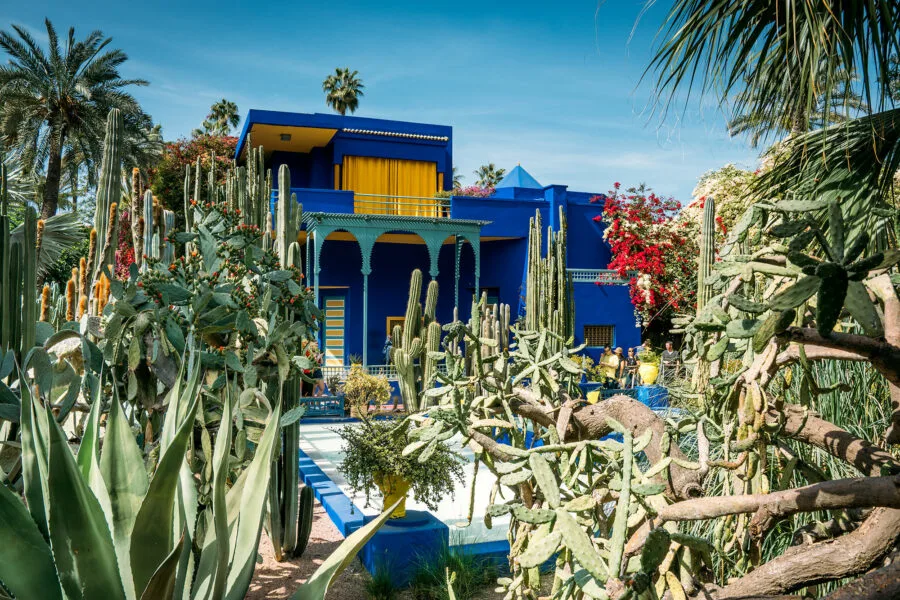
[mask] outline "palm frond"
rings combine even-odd
[[[59,259],[65,250],[75,245],[85,237],[85,229],[75,213],[60,213],[44,220],[44,228],[41,245],[37,263],[37,273],[39,278],[43,277],[54,263]],[[11,235],[11,240],[21,243],[24,235],[23,225],[14,229]]]

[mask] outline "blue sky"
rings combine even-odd
[[[645,14],[629,42],[633,25],[644,4],[636,0],[571,0],[552,3],[544,1],[362,2],[335,0],[322,2],[148,1],[137,3],[101,0],[11,2],[0,8],[0,25],[21,24],[43,39],[43,18],[48,15],[60,31],[73,24],[79,37],[98,27],[131,56],[124,75],[149,79],[151,86],[133,91],[170,139],[188,134],[203,119],[211,103],[224,96],[237,103],[243,116],[249,108],[326,113],[320,81],[338,65],[358,69],[367,87],[357,115],[446,124],[454,126],[454,161],[469,183],[475,182],[471,171],[487,161],[509,169],[519,162],[543,184],[563,184],[580,191],[606,191],[615,180],[627,185],[645,182],[661,193],[687,199],[701,173],[730,162],[753,168],[757,154],[744,139],[727,137],[724,117],[714,106],[697,104],[662,121],[647,109],[652,99],[649,85],[639,85],[659,23],[664,19],[668,2],[661,0]]]

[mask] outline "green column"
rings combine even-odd
[[[475,290],[475,297],[476,299],[480,297],[480,237],[473,236],[474,239],[470,239],[469,242],[472,246],[474,254],[474,272],[475,278],[474,282]]]
[[[320,267],[320,257],[322,244],[320,241],[318,232],[316,232],[314,238],[315,242],[314,253],[314,265],[313,269],[314,273],[314,300],[316,307],[320,306],[319,293]]]
[[[455,285],[454,290],[454,308],[458,309],[459,287],[460,269],[459,265],[461,248],[459,235],[455,235],[455,245],[454,252],[455,268],[454,281]]]
[[[363,320],[363,347],[362,351],[363,365],[368,367],[368,279],[371,272],[371,256],[375,241],[382,232],[370,230],[354,230],[350,230],[356,239],[360,248],[361,256],[361,271],[363,275],[363,300],[362,304]]]
[[[368,281],[369,273],[363,270],[363,344],[362,353],[363,365],[364,367],[368,366],[367,354],[368,350]]]

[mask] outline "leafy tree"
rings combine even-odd
[[[63,44],[49,19],[45,21],[48,39],[46,52],[23,27],[12,25],[13,33],[0,31],[0,47],[9,55],[9,64],[0,70],[0,137],[7,148],[13,148],[20,152],[23,164],[36,173],[45,173],[40,216],[46,218],[55,214],[58,207],[64,157],[70,157],[92,177],[100,160],[102,135],[109,110],[117,107],[125,117],[126,158],[133,158],[153,147],[150,132],[154,124],[126,88],[147,85],[143,79],[123,79],[118,71],[128,56],[120,49],[106,49],[112,39],[95,30],[82,40],[76,40],[74,28],[70,28]]]
[[[476,183],[479,186],[487,188],[494,188],[502,179],[507,171],[503,168],[497,168],[494,163],[489,163],[478,168],[474,173],[477,178]]]
[[[202,128],[193,130],[193,136],[196,137],[201,135],[224,136],[230,135],[232,129],[237,127],[240,123],[240,117],[237,105],[234,103],[224,98],[212,105],[210,111],[202,124]]]
[[[208,169],[214,155],[216,160],[219,183],[223,183],[227,167],[234,157],[238,138],[231,136],[222,136],[203,135],[189,139],[182,139],[166,144],[162,158],[156,168],[149,170],[150,189],[164,206],[176,213],[176,226],[181,227],[184,222],[184,186],[185,168],[200,159],[204,169]],[[201,183],[201,194],[206,194],[207,181],[205,176]]]
[[[326,104],[343,116],[349,110],[352,114],[357,110],[359,103],[359,98],[363,96],[364,85],[355,70],[351,72],[349,68],[336,68],[335,73],[328,76],[323,82],[323,90],[326,94]]]

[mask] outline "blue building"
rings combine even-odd
[[[241,162],[249,145],[264,147],[268,166],[276,173],[282,164],[290,168],[292,190],[303,207],[303,230],[299,240],[305,247],[307,278],[327,316],[322,334],[327,366],[344,366],[351,354],[361,355],[366,365],[384,365],[383,348],[389,331],[404,318],[410,272],[417,267],[439,283],[438,320],[449,323],[457,306],[460,319],[467,319],[473,295],[487,292],[489,300],[520,308],[526,271],[529,220],[539,211],[544,225],[558,230],[560,208],[568,222],[568,268],[574,282],[576,344],[588,343],[587,352],[596,358],[604,345],[630,347],[641,343],[626,283],[607,268],[611,252],[602,237],[603,224],[595,219],[600,207],[589,202],[594,193],[570,191],[565,185],[541,185],[519,165],[511,170],[489,198],[452,196],[452,127],[332,114],[311,114],[250,110],[238,143],[236,157]]]

